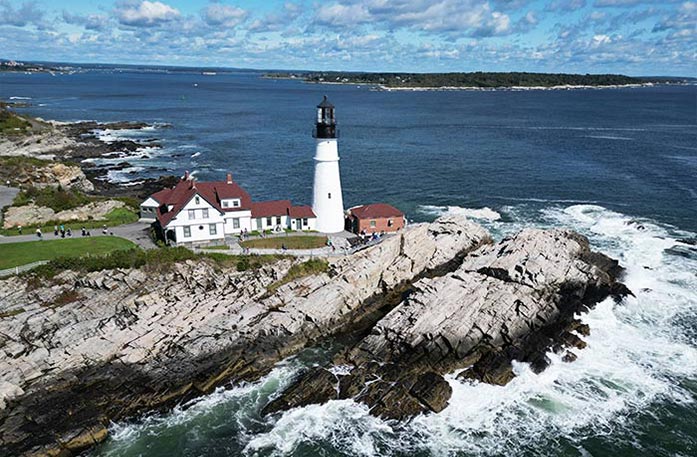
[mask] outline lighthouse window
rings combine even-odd
[[[331,193],[328,193],[328,199],[331,199]]]

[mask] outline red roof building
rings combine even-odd
[[[403,228],[405,224],[404,214],[396,208],[388,204],[382,203],[376,203],[372,204],[354,207],[348,210],[347,225],[351,231],[358,234],[363,233],[388,232],[395,232]]]
[[[279,200],[259,202],[253,202],[248,193],[232,180],[232,176],[228,173],[226,181],[204,182],[197,182],[187,173],[174,187],[154,193],[141,205],[141,221],[155,222],[162,232],[166,240],[178,242],[202,243],[224,239],[225,235],[230,235],[253,231],[314,230],[316,217],[309,206],[293,206],[290,200]]]

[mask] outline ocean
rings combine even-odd
[[[291,198],[296,204],[311,204],[314,140],[311,136],[316,105],[325,93],[336,106],[340,132],[341,172],[346,206],[379,201],[399,206],[413,222],[429,221],[443,213],[463,213],[483,224],[498,238],[527,226],[572,228],[589,237],[593,247],[617,258],[626,269],[625,282],[635,295],[618,304],[608,299],[581,318],[591,327],[587,348],[569,365],[551,353],[552,366],[537,376],[524,364],[516,365],[517,378],[504,387],[450,380],[454,393],[447,410],[400,424],[376,419],[361,405],[348,401],[333,401],[266,418],[259,415],[261,407],[303,369],[326,359],[326,348],[312,348],[278,365],[269,375],[255,383],[227,386],[168,413],[152,414],[112,425],[112,438],[88,454],[92,456],[475,456],[483,455],[628,456],[697,456],[697,86],[665,86],[619,89],[552,91],[504,91],[386,92],[353,85],[314,85],[292,80],[263,79],[256,72],[222,72],[208,77],[194,71],[160,72],[102,69],[66,75],[0,73],[0,98],[30,101],[22,112],[52,120],[146,121],[155,127],[135,131],[101,132],[105,142],[119,137],[160,140],[162,149],[147,148],[126,159],[133,166],[110,173],[109,179],[124,182],[190,170],[201,180],[220,179],[228,172],[256,199]]]

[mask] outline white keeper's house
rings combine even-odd
[[[181,180],[172,188],[162,190],[153,194],[141,204],[141,222],[152,222],[159,233],[168,243],[181,244],[212,244],[224,242],[226,236],[236,236],[243,232],[264,231],[281,232],[287,229],[297,231],[316,229],[316,217],[310,206],[293,206],[289,200],[253,202],[248,193],[232,180],[232,175],[228,173],[226,181],[208,182],[198,182],[187,172]]]
[[[218,244],[224,242],[226,236],[235,236],[242,232],[281,231],[286,230],[299,231],[312,230],[330,234],[343,231],[345,219],[339,165],[337,125],[334,106],[325,97],[317,106],[315,126],[313,135],[316,140],[314,160],[315,166],[312,206],[293,206],[289,200],[253,202],[247,192],[234,182],[230,173],[225,181],[215,182],[198,182],[187,172],[175,187],[157,192],[141,204],[141,222],[152,222],[162,238],[169,244]]]

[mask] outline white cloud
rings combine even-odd
[[[245,20],[248,14],[246,10],[233,6],[214,3],[205,8],[202,13],[203,17],[208,25],[215,26],[235,27]]]
[[[139,2],[123,2],[118,4],[115,13],[120,23],[132,26],[152,26],[171,21],[181,16],[180,12],[176,9],[168,5],[158,1],[150,2],[152,1],[144,0]]]
[[[353,25],[368,22],[372,20],[372,16],[364,6],[359,4],[348,5],[336,4],[330,5],[322,5],[316,15],[316,20],[319,24],[332,26],[343,25]]]

